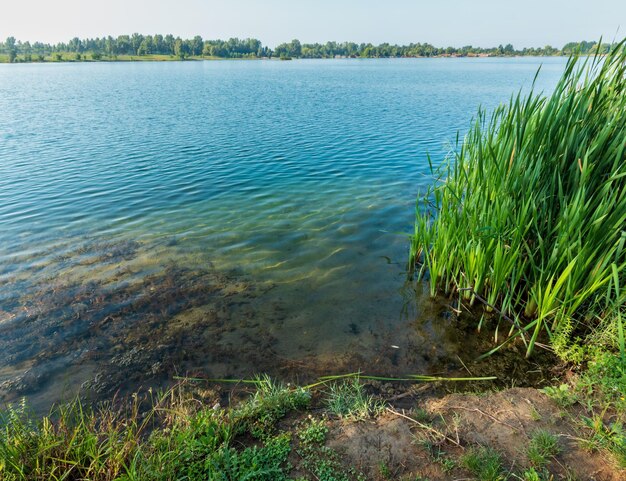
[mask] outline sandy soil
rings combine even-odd
[[[453,394],[418,401],[413,410],[390,408],[374,420],[357,422],[331,421],[327,445],[339,452],[346,467],[355,467],[366,475],[368,479],[380,480],[391,479],[426,479],[430,481],[472,479],[471,474],[461,468],[458,459],[470,446],[478,445],[491,447],[502,454],[504,469],[518,475],[531,466],[525,452],[532,433],[542,428],[557,436],[561,452],[546,467],[555,480],[604,481],[626,481],[626,471],[620,469],[610,453],[587,450],[581,441],[589,436],[577,421],[579,413],[572,410],[566,412],[539,390],[531,388],[514,388],[494,393],[482,394]]]

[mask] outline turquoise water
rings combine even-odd
[[[563,70],[564,59],[420,59],[100,63],[0,65],[0,393],[8,400],[21,393],[53,400],[82,386],[102,393],[170,378],[174,372],[211,376],[242,376],[261,371],[288,376],[303,370],[317,374],[357,368],[384,373],[443,371],[462,350],[445,305],[428,300],[423,287],[405,283],[405,267],[416,196],[430,183],[427,154],[440,163],[481,105],[491,109],[522,87],[528,89],[539,66],[543,64],[536,88],[550,90]]]

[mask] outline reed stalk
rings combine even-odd
[[[571,57],[554,91],[548,96],[534,90],[525,95],[520,92],[489,115],[481,109],[462,143],[440,168],[432,169],[437,180],[417,204],[415,230],[411,243],[410,264],[419,278],[429,278],[432,296],[438,293],[457,294],[464,303],[473,304],[480,298],[488,310],[495,306],[500,314],[515,320],[515,335],[527,338],[527,355],[531,354],[540,335],[546,334],[556,351],[565,358],[572,347],[609,320],[618,324],[619,337],[613,346],[624,350],[621,310],[626,300],[626,85],[626,39],[614,46],[606,56]]]

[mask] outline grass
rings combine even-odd
[[[328,430],[326,418],[316,419],[311,415],[291,427],[279,427],[281,420],[291,412],[302,412],[310,407],[311,393],[310,389],[280,384],[263,375],[254,381],[255,391],[246,399],[227,408],[207,405],[191,397],[184,387],[178,386],[162,395],[141,399],[136,395],[123,405],[105,404],[93,411],[79,400],[54,408],[50,414],[38,420],[28,411],[25,401],[0,412],[0,478],[4,481],[59,481],[63,480],[118,481],[167,481],[177,479],[189,481],[221,481],[236,480],[275,481],[287,480],[293,467],[288,460],[294,448],[301,461],[300,468],[307,470],[315,479],[330,481],[350,481],[364,479],[363,475],[353,468],[344,468],[340,454],[325,445]],[[364,393],[357,386],[358,380],[350,379],[350,393]],[[368,397],[364,397],[370,409],[375,403]]]
[[[281,384],[260,376],[253,383],[255,390],[244,399],[225,408],[193,398],[183,387],[173,388],[161,396],[132,397],[125,403],[105,404],[92,411],[78,400],[57,408],[39,420],[30,414],[24,402],[0,412],[0,479],[10,481],[24,480],[165,481],[176,479],[191,481],[268,480],[288,481],[293,473],[300,475],[296,480],[313,479],[328,481],[360,481],[368,479],[359,469],[365,468],[374,479],[397,479],[404,469],[403,460],[390,456],[371,459],[372,465],[350,465],[346,460],[346,454],[332,448],[345,435],[347,424],[381,413],[382,404],[367,396],[356,378],[343,379],[316,393],[320,401],[311,406],[312,393],[310,389]],[[431,438],[433,430],[426,426],[418,426],[423,430],[415,433],[416,441],[425,449],[423,461],[431,460],[448,477],[457,477],[467,471],[477,481],[504,481],[509,478],[530,481],[548,481],[554,477],[549,471],[551,459],[561,452],[557,437],[548,431],[538,430],[531,435],[525,451],[529,462],[524,471],[489,446],[448,444],[454,438]],[[577,438],[589,449],[610,451],[622,464],[626,463],[626,435],[621,423],[603,412],[583,419],[588,436]],[[453,419],[443,432],[451,436],[465,430]],[[340,420],[336,409],[338,398],[342,407]],[[395,437],[395,430],[387,433]]]
[[[517,476],[517,478],[523,481],[554,481],[554,476],[545,471],[538,471],[532,467],[527,470],[523,472],[521,476]]]
[[[0,478],[7,481],[27,479],[32,480],[88,479],[101,480],[117,479],[125,470],[125,464],[137,453],[140,436],[149,424],[150,418],[140,420],[138,406],[136,400],[125,409],[115,410],[105,407],[95,412],[86,410],[78,400],[60,407],[39,422],[34,422],[28,412],[24,402],[3,412],[0,418],[1,431],[0,440]]]
[[[310,391],[300,387],[292,389],[280,383],[275,382],[267,376],[258,377],[256,384],[257,389],[249,401],[230,414],[238,433],[249,431],[256,438],[263,439],[270,435],[275,424],[290,411],[306,408],[310,404],[311,396]]]
[[[555,401],[557,405],[563,408],[569,407],[575,404],[579,399],[576,394],[568,384],[561,384],[555,387],[549,386],[542,389],[542,392]]]
[[[603,449],[611,452],[621,468],[626,468],[626,431],[621,421],[616,421],[607,423],[604,416],[605,412],[600,413],[595,413],[590,417],[582,417],[582,421],[584,425],[590,432],[588,439],[583,440],[583,444],[592,450]]]
[[[361,383],[358,378],[351,378],[343,381],[334,383],[329,385],[326,395],[326,405],[329,411],[339,417],[354,420],[365,419],[377,414],[383,409],[382,404],[374,399],[373,396],[367,395],[364,387]]]
[[[461,461],[462,465],[475,476],[478,481],[503,481],[506,477],[502,465],[501,455],[492,449],[480,446],[471,448],[462,456]]]
[[[626,296],[626,50],[622,41],[606,57],[570,58],[558,84],[548,97],[534,91],[525,96],[520,93],[488,117],[484,110],[479,112],[464,141],[445,165],[434,172],[438,180],[418,205],[410,262],[419,278],[429,278],[432,296],[439,292],[459,296],[462,302],[471,305],[480,303],[511,327],[509,340],[520,336],[526,344],[526,355],[532,354],[540,335],[545,335],[563,358],[581,359],[585,342],[592,341],[619,352],[626,359],[623,324]]]
[[[255,387],[253,391],[244,401],[231,403],[228,408],[194,399],[184,387],[178,386],[161,395],[132,396],[127,402],[106,403],[93,410],[79,400],[54,408],[49,415],[39,418],[30,413],[25,402],[0,410],[0,479],[8,481],[26,480],[41,481],[81,480],[104,481],[229,480],[241,479],[268,480],[286,480],[291,470],[290,456],[294,449],[300,460],[299,467],[308,471],[315,479],[348,481],[364,479],[363,474],[354,468],[346,467],[340,454],[325,445],[329,423],[327,415],[347,420],[358,421],[381,413],[384,405],[366,392],[357,375],[328,376],[309,387],[297,387],[282,384],[264,376],[238,382]],[[310,416],[303,421],[281,421],[290,414],[311,410],[312,389],[316,386],[323,391],[320,402],[325,414],[320,420]]]
[[[619,356],[609,352],[603,352],[601,351],[594,354],[593,358],[587,364],[587,369],[580,378],[577,387],[586,398],[593,398],[600,401],[602,406],[611,405],[621,412],[626,412],[626,362]]]
[[[528,445],[526,452],[529,461],[534,468],[544,468],[550,461],[550,459],[557,455],[560,451],[557,437],[548,431],[543,430],[539,430],[533,434]]]
[[[303,389],[291,389],[263,378],[259,380],[259,389],[245,402],[229,410],[198,405],[171,391],[157,402],[146,412],[136,396],[128,406],[121,409],[106,406],[96,411],[87,410],[79,400],[59,408],[35,422],[23,403],[2,413],[0,437],[0,478],[7,481],[28,480],[74,480],[113,481],[186,479],[190,480],[220,480],[237,479],[276,480],[287,479],[288,466],[287,458],[291,450],[290,433],[274,433],[275,423],[289,411],[307,406],[310,396]],[[235,440],[245,434],[263,438],[258,442],[242,448]]]
[[[365,477],[353,468],[346,471],[341,462],[341,459],[338,453],[329,447],[325,446],[328,430],[326,419],[316,419],[310,414],[305,421],[301,424],[297,432],[297,436],[299,443],[296,451],[302,460],[302,467],[312,474],[315,479],[327,481],[348,481],[352,479],[361,480]]]

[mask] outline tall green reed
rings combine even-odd
[[[621,307],[626,303],[626,86],[626,39],[613,47],[609,55],[584,58],[571,57],[554,91],[548,97],[533,90],[524,97],[521,92],[499,107],[489,116],[482,108],[461,145],[442,167],[432,170],[437,180],[417,205],[415,229],[411,246],[411,266],[420,278],[429,277],[432,296],[441,291],[449,295],[458,294],[463,302],[474,304],[478,298],[490,310],[495,309],[512,322],[511,336],[521,336],[527,344],[527,356],[532,353],[539,335],[545,331],[557,353],[565,356],[577,339],[610,322],[618,323],[619,338],[612,341],[624,353]]]

